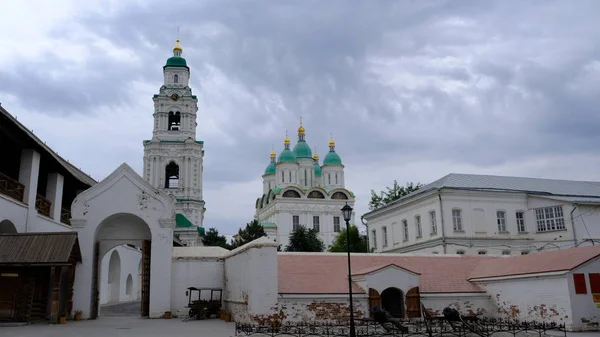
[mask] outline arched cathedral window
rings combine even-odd
[[[170,162],[166,167],[165,172],[165,188],[178,188],[179,186],[179,169],[178,165],[174,162]]]
[[[174,76],[174,83],[178,83],[178,76],[176,73]]]

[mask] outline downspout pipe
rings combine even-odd
[[[440,188],[436,191],[438,191],[438,195],[440,207],[440,218],[441,222],[442,238],[443,250],[443,254],[446,254],[447,252],[446,242],[445,237],[445,229],[443,211],[443,207],[441,193],[441,188]]]
[[[570,217],[572,225],[573,233],[573,238],[575,246],[576,248],[577,246],[577,240],[575,224],[574,219],[573,213],[578,207],[577,203],[575,202],[572,203],[573,207],[570,213]]]

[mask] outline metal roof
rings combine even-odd
[[[58,161],[61,166],[62,166],[78,180],[90,186],[96,185],[97,181],[76,167],[65,159],[60,156],[41,140],[30,130],[28,129],[22,124],[4,108],[0,105],[0,112],[13,122],[16,126],[26,133],[26,135],[36,142],[37,144],[55,159]]]
[[[364,215],[366,215],[412,198],[424,193],[443,188],[470,190],[479,190],[509,192],[519,192],[536,195],[574,197],[580,197],[575,199],[600,198],[600,182],[588,181],[561,180],[549,179],[520,177],[500,176],[451,173],[433,182],[422,187],[418,190],[374,211],[369,212]]]
[[[51,233],[33,233],[11,234],[0,234],[0,265],[64,265],[81,261],[81,255],[76,232],[53,232]],[[75,261],[70,259],[74,257]]]

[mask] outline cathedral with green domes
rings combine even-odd
[[[340,209],[347,203],[354,208],[354,194],[345,188],[344,166],[341,158],[335,149],[335,143],[332,138],[329,142],[329,150],[320,165],[318,153],[313,153],[306,139],[306,131],[301,121],[298,131],[298,139],[292,150],[290,139],[286,136],[283,143],[284,147],[278,157],[274,150],[270,155],[270,160],[263,174],[263,194],[256,202],[256,213],[255,217],[263,227],[268,236],[275,239],[285,248],[292,232],[300,226],[317,230],[326,246],[331,245],[338,231],[345,227]]]

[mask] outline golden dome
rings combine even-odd
[[[315,152],[313,156],[313,159],[318,160],[319,159],[319,155]]]
[[[298,129],[298,134],[301,135],[305,135],[305,129],[302,124],[302,118],[300,121],[300,125]]]
[[[335,146],[335,142],[332,137],[331,139],[330,137],[329,146],[331,147]]]
[[[270,157],[273,158],[277,157],[276,156],[276,154],[274,150],[273,149],[270,153]]]
[[[178,51],[182,52],[183,50],[179,43],[180,43],[180,40],[178,39],[176,40],[176,44],[173,48],[173,52]]]
[[[284,145],[289,145],[290,143],[290,139],[286,136],[284,140]]]

